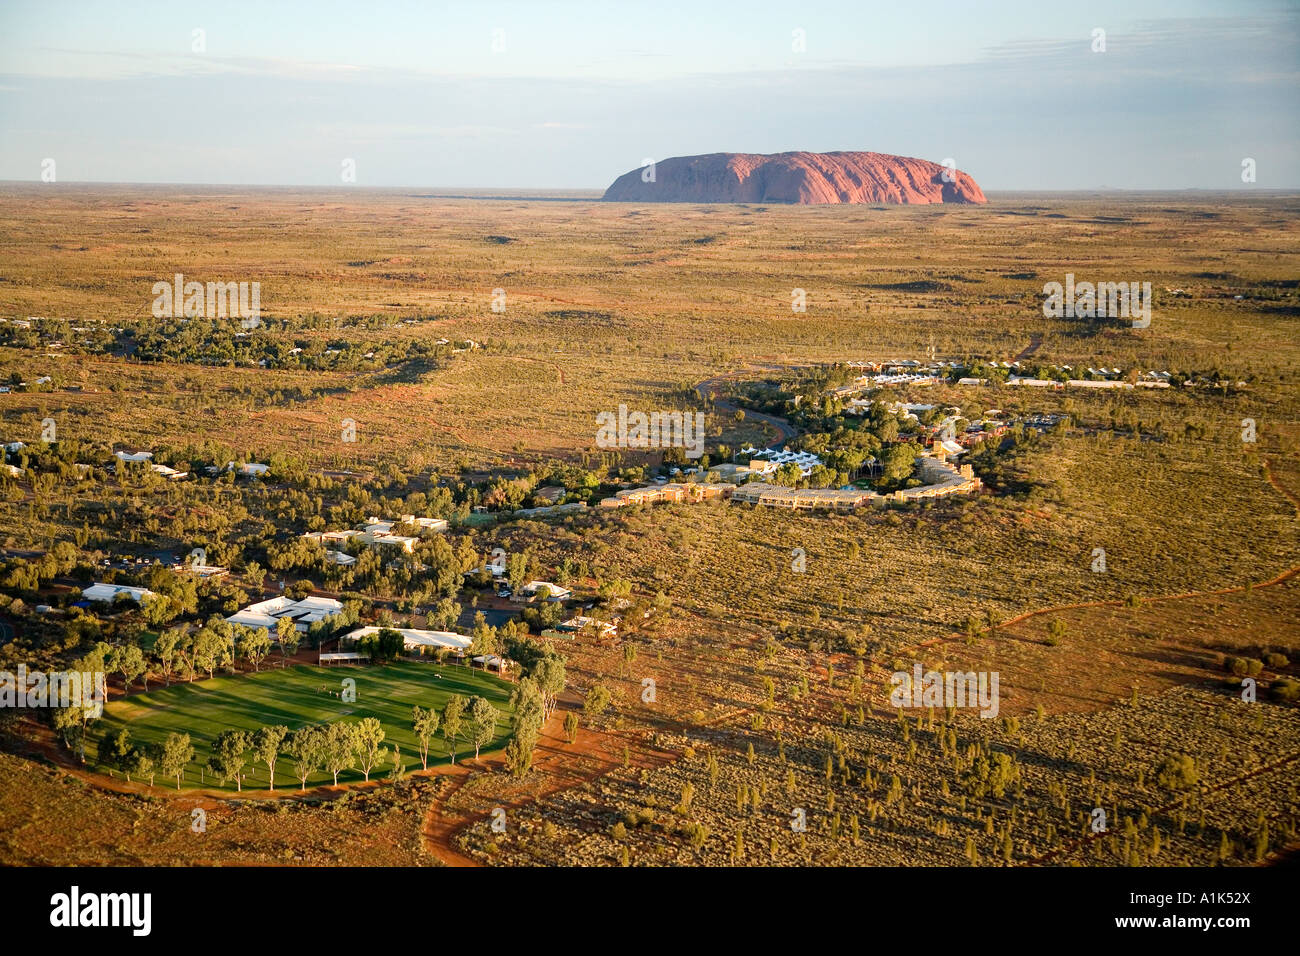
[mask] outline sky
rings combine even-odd
[[[510,189],[599,189],[647,161],[697,153],[861,149],[954,162],[987,190],[1300,188],[1300,0],[1093,0],[1083,3],[928,0],[924,3],[619,0],[556,2],[328,2],[0,0],[0,179],[39,182],[47,169],[59,181]],[[1254,182],[1242,182],[1245,161],[1253,160]]]

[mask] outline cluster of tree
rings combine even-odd
[[[58,541],[46,554],[34,559],[13,558],[0,563],[0,590],[29,598],[34,597],[39,589],[49,584],[54,578],[69,574],[83,559],[75,544],[68,541]]]
[[[170,733],[162,744],[132,744],[129,729],[121,728],[106,733],[99,745],[98,756],[100,764],[122,772],[130,783],[132,777],[147,778],[151,787],[157,774],[175,779],[179,791],[184,771],[196,756],[189,734]]]
[[[369,656],[372,663],[378,663],[395,659],[400,655],[404,648],[403,636],[396,630],[386,627],[382,627],[377,631],[364,635],[356,641],[356,650]]]
[[[454,693],[446,701],[441,713],[434,708],[423,708],[417,705],[412,709],[412,728],[417,740],[418,750],[423,768],[427,769],[430,744],[436,734],[441,733],[448,751],[451,763],[455,763],[458,743],[464,739],[473,745],[476,760],[482,747],[491,741],[495,735],[499,712],[486,698],[477,695],[469,699]]]
[[[401,774],[400,748],[382,747],[386,734],[378,718],[367,717],[355,722],[338,722],[308,726],[291,733],[283,726],[263,727],[252,733],[235,730],[225,730],[215,739],[207,766],[224,782],[234,780],[238,789],[251,761],[267,766],[269,788],[274,789],[274,765],[281,752],[291,759],[302,790],[312,775],[322,770],[331,774],[336,786],[340,773],[353,768],[359,768],[368,782],[372,772],[386,761],[391,761],[395,774]]]
[[[143,361],[221,365],[265,363],[265,367],[283,369],[373,371],[418,363],[421,372],[433,369],[453,355],[455,343],[441,343],[422,337],[374,340],[352,337],[294,337],[291,333],[302,324],[297,320],[286,318],[262,318],[254,328],[247,328],[241,318],[207,318],[196,316],[183,319],[167,319],[127,327],[119,334],[117,348],[134,342],[134,357]],[[377,330],[392,321],[371,323]]]
[[[218,669],[232,669],[239,660],[251,666],[256,671],[271,652],[273,640],[265,628],[229,623],[218,617],[213,617],[196,631],[190,632],[180,628],[171,628],[162,632],[155,641],[150,658],[143,659],[142,666],[148,666],[155,662],[167,685],[175,674],[191,682],[197,673],[205,672],[210,679]],[[286,661],[296,653],[302,638],[291,619],[281,618],[277,621],[275,642],[279,645],[281,658]]]
[[[73,663],[71,669],[119,675],[127,692],[138,679],[147,692],[150,674],[159,674],[169,686],[174,676],[192,682],[196,676],[205,673],[210,678],[219,670],[229,670],[242,662],[257,671],[270,654],[273,644],[278,644],[281,659],[286,661],[295,655],[302,639],[291,619],[279,619],[274,639],[264,628],[229,623],[218,617],[213,617],[195,631],[176,626],[162,631],[148,650],[133,640],[111,645],[101,641],[84,657]]]
[[[517,776],[524,776],[531,767],[534,750],[543,725],[558,706],[558,697],[563,692],[567,678],[565,658],[548,645],[525,635],[516,635],[506,639],[506,653],[520,668],[521,677],[512,696],[512,736],[506,747],[505,757],[508,770]]]
[[[472,546],[457,551],[444,534],[422,532],[420,541],[412,554],[398,553],[384,547],[371,547],[356,539],[349,542],[342,550],[356,558],[356,563],[344,566],[336,564],[321,544],[297,537],[283,544],[268,547],[268,562],[274,571],[291,571],[312,576],[333,589],[365,591],[377,594],[407,594],[412,602],[421,604],[455,596],[460,589],[464,572],[472,569],[477,558]],[[396,533],[405,533],[399,528],[395,527]]]
[[[13,322],[0,324],[0,345],[21,349],[47,349],[56,341],[68,353],[81,353],[100,354],[111,351],[120,330],[104,322],[96,320],[72,320],[53,318],[37,318],[24,325]],[[57,362],[49,373],[56,384],[59,380]],[[24,379],[15,372],[10,379],[11,385],[16,385]]]
[[[404,772],[399,746],[384,747],[386,733],[378,718],[368,717],[355,721],[341,721],[305,727],[293,732],[283,725],[264,726],[254,731],[223,729],[214,740],[204,767],[223,783],[234,782],[238,791],[255,768],[264,765],[269,789],[274,790],[277,761],[283,756],[291,761],[302,790],[314,773],[327,772],[337,786],[340,774],[356,768],[367,782],[374,771],[389,763],[395,778]],[[418,742],[421,765],[427,769],[430,743],[440,730],[453,763],[461,742],[473,745],[476,760],[482,747],[494,738],[500,713],[485,697],[452,695],[441,710],[413,707],[412,726]],[[147,778],[152,787],[156,773],[175,778],[179,789],[184,771],[196,756],[189,735],[172,733],[162,744],[133,744],[127,727],[109,731],[99,744],[99,763],[131,777]]]

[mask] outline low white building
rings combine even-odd
[[[236,471],[242,476],[252,478],[264,477],[269,471],[269,464],[251,462],[240,464],[230,461],[222,468],[215,466],[210,466],[206,469],[207,473],[214,476],[224,472]]]
[[[589,629],[601,638],[617,636],[617,626],[608,622],[602,622],[586,615],[579,615],[562,622],[557,627],[561,630],[578,632]]]
[[[447,649],[459,654],[468,649],[472,643],[471,638],[453,632],[433,630],[395,627],[383,628],[376,626],[363,626],[343,636],[343,641],[355,641],[365,636],[377,633],[382,629],[393,630],[402,635],[404,647],[408,650],[423,649]]]
[[[355,539],[373,547],[395,547],[406,553],[413,553],[420,538],[397,534],[392,531],[401,522],[393,520],[383,520],[371,517],[361,530],[311,532],[301,535],[304,539],[330,547],[341,547]],[[411,516],[403,516],[402,522],[437,531],[445,530],[447,523],[441,519],[416,519]],[[336,564],[353,563],[336,560]],[[426,521],[430,524],[418,524]]]
[[[400,515],[400,524],[410,525],[425,531],[444,532],[448,529],[449,523],[446,519],[436,518],[418,517],[410,514]],[[376,522],[379,520],[371,517],[370,522]]]
[[[479,655],[472,659],[473,663],[478,664],[486,670],[491,669],[495,669],[500,673],[504,673],[506,669],[510,666],[510,662],[497,655]]]
[[[548,589],[548,600],[555,601],[563,601],[569,599],[572,595],[572,591],[550,582],[542,581],[530,581],[522,587],[512,600],[527,600],[537,595],[542,588]]]
[[[506,575],[507,571],[504,563],[498,564],[490,562],[482,566],[463,573],[466,578],[476,578],[485,568],[495,580]]]
[[[274,635],[280,618],[293,619],[297,631],[306,632],[312,624],[343,610],[343,604],[335,599],[312,596],[296,601],[284,596],[278,596],[249,606],[224,619],[229,623],[264,628]]]
[[[156,593],[144,588],[106,583],[95,583],[83,590],[82,595],[83,599],[94,601],[101,601],[112,603],[117,599],[118,595],[126,595],[132,600],[139,604],[143,604],[145,600],[155,597]]]
[[[153,452],[138,452],[130,453],[118,451],[114,453],[119,462],[123,462],[138,463],[150,461],[153,456]]]

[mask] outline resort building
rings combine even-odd
[[[139,604],[156,596],[155,592],[144,588],[104,583],[96,583],[82,590],[82,599],[90,601],[101,601],[111,603],[115,602],[119,595],[124,595]]]
[[[527,583],[511,596],[512,601],[527,603],[535,599],[544,587],[548,592],[546,600],[554,602],[559,602],[567,600],[573,595],[571,590],[549,582],[535,580]]]
[[[861,489],[799,489],[759,482],[753,482],[737,487],[731,496],[731,501],[792,510],[823,510],[852,511],[864,505],[877,496],[873,491]]]
[[[292,619],[298,631],[306,632],[311,625],[343,610],[342,603],[334,599],[322,597],[309,597],[296,601],[284,596],[278,596],[249,606],[224,619],[229,623],[264,628],[274,635],[280,618]]]
[[[617,626],[612,623],[599,621],[594,618],[583,615],[579,615],[562,622],[557,625],[558,630],[566,632],[579,632],[588,630],[600,638],[617,637]]]
[[[353,644],[362,637],[379,632],[382,629],[395,631],[402,636],[405,649],[427,653],[443,649],[451,651],[460,657],[472,644],[471,638],[453,632],[433,630],[394,627],[364,626],[342,636],[341,640]]]
[[[970,465],[958,466],[948,460],[965,450],[954,442],[936,442],[932,454],[924,454],[917,459],[919,476],[926,484],[883,495],[871,490],[855,488],[829,489],[798,489],[763,483],[751,483],[737,487],[730,496],[732,502],[805,511],[826,510],[852,512],[869,504],[882,505],[888,502],[902,503],[907,501],[945,497],[949,495],[975,493],[983,487]]]
[[[728,483],[668,483],[621,490],[611,497],[603,499],[600,503],[601,507],[611,508],[662,502],[692,502],[729,496],[736,486]]]

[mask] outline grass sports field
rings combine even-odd
[[[201,777],[214,738],[225,729],[253,731],[263,726],[281,724],[293,731],[308,725],[377,717],[385,729],[384,747],[399,746],[407,769],[420,769],[417,741],[411,729],[412,706],[441,708],[452,694],[486,697],[500,712],[496,735],[485,751],[501,747],[509,734],[509,701],[513,684],[468,667],[399,662],[366,668],[329,668],[302,666],[172,685],[107,704],[101,726],[105,734],[125,725],[135,743],[161,743],[170,732],[190,733],[197,755],[184,774],[183,786],[223,787],[210,771]],[[277,762],[276,788],[298,788],[291,758],[282,755]],[[243,790],[267,788],[266,767],[250,764],[250,774],[243,780]],[[450,752],[439,731],[430,745],[430,763],[447,761]],[[335,695],[346,677],[356,681],[356,701],[344,703]],[[472,744],[463,731],[457,757],[473,756]],[[307,779],[308,786],[332,783],[331,775],[323,771]],[[339,783],[363,780],[361,770],[353,769],[340,774]],[[392,764],[386,760],[374,777],[388,774]],[[168,786],[168,781],[158,778],[155,785]],[[224,789],[236,789],[233,780]]]

